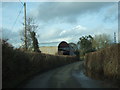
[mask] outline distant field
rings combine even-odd
[[[41,52],[44,53],[54,55],[58,52],[58,47],[56,46],[44,46],[40,47]]]

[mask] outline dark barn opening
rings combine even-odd
[[[58,46],[58,54],[61,55],[70,55],[70,48],[68,43],[64,41],[62,41]]]

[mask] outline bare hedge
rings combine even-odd
[[[33,75],[38,74],[36,73],[41,73],[45,71],[47,71],[54,68],[64,65],[77,61],[77,58],[76,57],[68,56],[60,56],[52,55],[37,53],[24,52],[13,48],[11,45],[4,41],[2,43],[2,87],[5,88],[12,88],[16,87],[25,80],[27,79]]]
[[[86,69],[90,71],[101,75],[101,76],[103,75],[107,78],[111,79],[120,80],[120,44],[115,44],[117,45],[112,45],[112,46],[105,49],[100,50],[95,52],[89,53],[85,55],[85,64],[84,62]]]

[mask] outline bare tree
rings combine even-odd
[[[26,22],[27,36],[27,48],[30,50],[33,48],[35,52],[40,52],[37,38],[36,37],[36,30],[38,29],[38,25],[36,23],[34,18],[30,17],[28,18],[27,18]],[[22,29],[21,33],[21,37],[22,35],[21,40],[24,42],[24,32]],[[25,47],[25,42],[23,45],[23,47]]]
[[[99,34],[101,35],[96,35],[95,34],[94,39],[92,44],[94,48],[95,46],[95,50],[96,48],[97,50],[101,48],[105,48],[110,45],[110,44],[112,41],[110,35],[104,34]]]

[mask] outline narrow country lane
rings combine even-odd
[[[78,61],[80,62],[77,62],[61,67],[58,68],[47,72],[36,76],[32,78],[28,81],[26,81],[28,82],[21,87],[23,88],[108,88],[115,87],[109,83],[104,82],[106,81],[95,80],[91,79],[91,78],[84,75],[83,70],[83,61]]]

